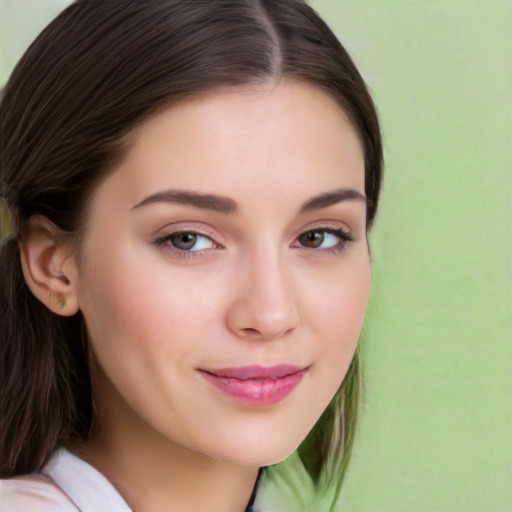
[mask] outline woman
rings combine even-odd
[[[381,176],[382,149],[376,112],[364,83],[344,49],[317,14],[301,0],[116,1],[78,0],[53,21],[26,52],[5,88],[0,111],[1,192],[12,214],[16,232],[1,248],[2,399],[1,404],[1,510],[36,509],[44,510],[231,511],[272,509],[256,492],[261,471],[296,451],[317,489],[339,487],[350,455],[357,411],[358,361],[355,352],[369,294],[370,260],[366,235],[376,213]]]

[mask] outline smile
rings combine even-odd
[[[291,393],[300,382],[309,368],[285,364],[269,367],[255,365],[251,366],[210,370],[199,370],[202,377],[216,388],[243,404],[257,406],[272,405],[282,400]]]

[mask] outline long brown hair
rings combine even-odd
[[[32,44],[14,70],[4,90],[0,106],[0,193],[11,212],[14,234],[0,247],[0,477],[8,477],[40,470],[57,447],[88,438],[93,412],[88,365],[81,334],[81,316],[65,318],[52,313],[30,293],[22,275],[18,245],[24,225],[33,214],[43,215],[69,236],[79,236],[88,202],[95,188],[129,149],[129,134],[149,116],[177,102],[228,86],[236,86],[288,79],[312,84],[337,99],[359,136],[364,150],[368,229],[371,225],[377,208],[382,168],[382,147],[376,110],[364,82],[346,51],[325,23],[303,0],[77,0],[57,17]],[[350,456],[357,414],[360,382],[357,354],[339,391],[298,452],[315,483],[323,476],[341,481]]]

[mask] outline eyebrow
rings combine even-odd
[[[349,200],[354,200],[368,202],[365,196],[357,190],[349,188],[342,188],[315,196],[304,203],[300,209],[299,213],[305,213],[325,208],[338,203]]]
[[[182,190],[167,190],[150,195],[135,205],[131,210],[150,204],[163,202],[166,203],[176,203],[219,212],[225,214],[234,215],[240,213],[241,209],[239,205],[230,197],[213,194],[203,194],[198,192]],[[299,213],[301,214],[325,208],[343,201],[352,200],[356,200],[366,202],[366,197],[357,190],[349,188],[344,188],[320,194],[306,201],[300,208]]]
[[[197,192],[181,190],[168,190],[156,193],[147,197],[133,207],[132,210],[152,203],[165,202],[183,204],[202,209],[211,210],[226,214],[235,214],[239,213],[240,209],[235,201],[229,197],[210,194],[202,194]]]

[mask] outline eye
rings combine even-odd
[[[341,229],[321,228],[319,229],[309,230],[299,236],[297,241],[300,246],[311,249],[335,249],[337,248],[342,249],[345,247],[346,243],[352,240],[351,236]]]
[[[196,252],[211,249],[216,247],[215,242],[208,236],[192,231],[180,231],[163,236],[155,241],[158,245],[168,244],[174,249],[187,252]]]

